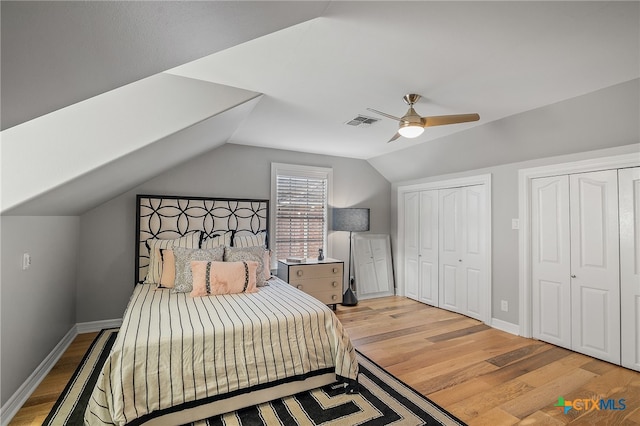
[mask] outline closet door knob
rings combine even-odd
[[[571,278],[576,278],[576,275],[573,275],[572,273]]]

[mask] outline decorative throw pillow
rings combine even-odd
[[[202,241],[201,248],[208,249],[223,246],[231,246],[233,231],[227,231],[220,234],[214,234],[213,236]]]
[[[224,247],[218,247],[211,249],[196,249],[174,248],[173,251],[175,259],[175,282],[173,292],[178,293],[187,293],[192,291],[192,279],[191,261],[223,261]]]
[[[256,271],[259,263],[251,261],[231,262],[219,262],[191,261],[191,267],[193,278],[193,288],[190,295],[194,297],[213,295],[218,295],[242,293],[253,293],[258,291],[256,287]]]
[[[266,231],[262,231],[255,234],[249,231],[239,231],[234,234],[232,247],[253,247],[257,246],[262,247],[266,247]]]
[[[172,249],[161,249],[160,252],[162,260],[162,273],[160,281],[157,286],[159,288],[173,288],[175,284],[175,257]]]
[[[267,284],[265,279],[265,265],[264,261],[266,248],[260,247],[247,247],[243,248],[233,247],[225,247],[224,254],[224,261],[228,262],[249,261],[253,261],[258,262],[258,264],[256,281],[258,288]],[[266,268],[269,269],[268,264]]]
[[[159,284],[162,274],[162,260],[160,252],[161,249],[167,249],[175,247],[192,248],[199,248],[202,234],[201,231],[194,231],[188,233],[181,237],[176,239],[147,239],[146,244],[149,254],[149,264],[146,279],[145,277],[144,283],[155,284]]]

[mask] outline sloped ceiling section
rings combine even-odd
[[[64,107],[185,63],[322,15],[330,1],[324,1],[86,1],[4,1],[0,2],[1,14],[1,63],[1,128],[6,129]]]
[[[261,94],[247,90],[161,73],[2,131],[2,214],[40,214],[55,215],[78,214],[123,192],[173,166],[224,143],[253,108]]]

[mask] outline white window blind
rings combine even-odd
[[[272,247],[275,251],[276,259],[284,259],[288,257],[317,257],[320,248],[325,249],[327,237],[327,214],[330,185],[330,169],[296,166],[275,165],[273,172],[274,201],[275,225],[275,243]]]

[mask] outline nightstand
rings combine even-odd
[[[320,261],[313,259],[309,259],[304,263],[295,263],[284,260],[279,260],[278,265],[277,276],[281,279],[332,307],[335,311],[337,303],[340,303],[342,299],[342,293],[344,262],[336,259],[325,258],[324,260]]]

